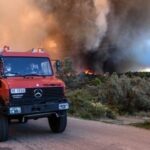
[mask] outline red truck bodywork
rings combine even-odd
[[[65,88],[65,86],[64,82],[55,77],[54,73],[52,76],[48,77],[30,77],[25,77],[27,78],[21,77],[9,77],[5,79],[1,79],[2,87],[0,89],[0,97],[2,97],[4,101],[5,99],[5,104],[8,104],[9,102],[9,89],[14,88],[36,88],[41,87],[39,88],[46,87],[61,87]],[[45,53],[41,53],[23,52],[4,52],[0,55],[2,56],[19,57],[36,57],[34,58],[41,57],[46,57],[50,59],[49,55],[48,54],[44,52]]]
[[[0,55],[0,141],[4,141],[8,140],[9,134],[9,126],[8,122],[10,122],[16,118],[20,123],[24,123],[28,121],[27,120],[31,119],[48,118],[48,122],[52,132],[56,133],[60,133],[64,131],[66,127],[67,123],[67,111],[69,108],[69,104],[64,92],[65,86],[64,82],[59,79],[54,75],[50,58],[48,54],[42,51],[40,52],[13,52],[7,51],[9,52],[2,52]],[[24,58],[33,58],[39,61],[35,58],[42,58],[46,59],[49,65],[51,65],[51,74],[47,75],[36,74],[24,75],[21,74],[17,76],[9,76],[5,75],[4,70],[4,64],[3,59],[10,59],[9,57],[15,58],[14,64],[16,67],[16,59],[17,57],[22,60]],[[24,89],[24,93],[18,94],[12,92],[12,90],[18,89]],[[23,69],[25,68],[21,68],[21,70]]]

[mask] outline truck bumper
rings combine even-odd
[[[36,117],[36,116],[38,117],[39,115],[39,117],[43,115],[46,116],[50,114],[55,113],[62,111],[65,111],[69,109],[69,104],[67,100],[65,101],[64,101],[60,103],[54,103],[48,102],[44,104],[29,105],[19,106],[11,107],[7,107],[6,115],[11,116],[9,117],[22,116],[32,116]]]

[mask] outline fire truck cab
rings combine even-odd
[[[64,82],[56,78],[54,74],[52,66],[51,61],[48,54],[41,49],[37,50],[33,50],[30,52],[15,52],[7,51],[7,49],[0,53],[0,141],[4,141],[8,140],[9,136],[9,126],[12,121],[16,120],[20,123],[26,123],[30,119],[48,118],[49,125],[53,133],[60,133],[64,131],[66,127],[67,123],[67,110],[69,109],[69,105],[64,93],[65,89],[65,85]]]

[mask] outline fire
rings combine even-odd
[[[91,69],[87,69],[83,72],[87,75],[94,75],[95,74],[94,71],[90,70]]]

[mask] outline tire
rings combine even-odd
[[[8,139],[9,130],[8,123],[8,118],[2,115],[0,115],[0,142],[7,141]]]
[[[65,131],[67,124],[67,113],[64,113],[64,115],[58,117],[55,115],[53,115],[49,117],[48,118],[49,125],[53,133],[61,133]]]

